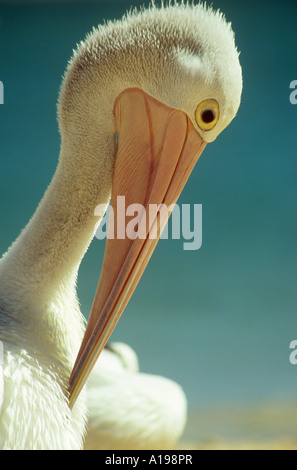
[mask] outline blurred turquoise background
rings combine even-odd
[[[237,117],[216,142],[208,146],[191,177],[180,199],[180,203],[203,204],[203,247],[198,251],[183,251],[182,240],[161,240],[145,273],[112,338],[127,342],[137,350],[142,371],[171,377],[182,385],[188,397],[191,416],[224,407],[231,411],[243,406],[254,411],[268,404],[292,407],[292,415],[297,403],[297,367],[289,364],[290,342],[297,338],[297,252],[296,248],[297,234],[297,107],[290,104],[290,82],[297,79],[297,1],[250,0],[243,3],[233,0],[213,0],[213,6],[222,10],[233,24],[243,69],[244,87],[241,107]],[[119,18],[132,5],[149,4],[143,1],[43,2],[0,1],[0,77],[5,89],[5,104],[0,106],[0,205],[1,211],[0,252],[4,252],[30,218],[51,179],[57,163],[60,141],[56,120],[56,102],[63,72],[75,46],[91,28],[106,19]],[[99,276],[105,242],[95,240],[83,262],[79,280],[79,294],[83,314],[88,315]],[[219,417],[206,424],[207,430],[190,424],[185,434],[192,438],[219,433],[225,436],[252,434],[258,432],[227,419],[223,428],[219,428]],[[287,435],[296,431],[272,421],[267,433]]]

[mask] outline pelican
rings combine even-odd
[[[110,22],[93,30],[77,48],[69,63],[63,79],[58,102],[58,115],[61,144],[58,166],[52,180],[31,220],[0,261],[0,340],[3,344],[4,358],[0,381],[0,449],[83,449],[87,417],[87,399],[85,383],[145,269],[168,217],[162,214],[149,222],[145,211],[142,221],[146,222],[146,238],[115,237],[107,240],[102,270],[87,326],[80,311],[76,290],[76,282],[80,263],[94,235],[96,224],[103,215],[109,203],[115,208],[118,195],[125,196],[126,206],[136,202],[146,208],[151,204],[171,206],[176,202],[195,164],[208,142],[214,141],[236,115],[241,100],[242,76],[233,31],[222,14],[203,5],[171,4],[158,8],[153,5],[147,9],[125,15],[122,20]],[[110,380],[115,386],[112,395],[114,402],[121,397],[121,382]],[[114,415],[113,433],[120,432],[123,416]],[[133,381],[138,374],[128,370],[122,376]],[[102,212],[94,217],[94,209],[100,205]],[[98,391],[99,408],[104,399]],[[142,377],[147,385],[150,377]],[[116,373],[111,366],[110,377]],[[133,406],[137,412],[137,399]]]

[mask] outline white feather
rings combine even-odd
[[[179,385],[172,381],[163,377],[139,373],[137,366],[137,359],[133,350],[126,345],[118,343],[113,345],[118,354],[104,350],[89,379],[87,396],[88,404],[88,430],[85,445],[85,449],[118,449],[125,450],[132,449],[136,450],[147,449],[172,449],[183,431],[186,422],[187,404],[184,393]]]

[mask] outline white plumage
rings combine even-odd
[[[85,445],[85,449],[119,449],[123,450],[164,449],[172,448],[182,433],[186,424],[187,406],[186,398],[180,386],[174,382],[163,377],[140,373],[136,353],[128,346],[121,343],[113,343],[111,351],[105,349],[102,353],[89,378],[87,395],[88,411],[88,427]]]
[[[94,208],[99,204],[107,205],[110,197],[116,151],[113,105],[118,95],[127,88],[137,87],[160,102],[186,113],[205,142],[212,142],[235,116],[240,102],[242,84],[240,67],[232,31],[222,15],[202,6],[176,5],[159,9],[153,8],[128,15],[122,20],[99,27],[80,44],[68,66],[61,90],[59,104],[59,124],[62,141],[58,167],[51,183],[33,217],[20,236],[0,261],[0,338],[4,346],[4,362],[0,372],[0,449],[79,449],[83,447],[87,413],[86,392],[81,393],[73,408],[69,409],[67,394],[70,374],[81,343],[85,327],[76,296],[76,280],[80,263],[94,234]],[[90,381],[91,388],[89,393],[91,442],[91,446],[121,448],[164,447],[173,445],[183,428],[185,416],[185,399],[179,387],[162,378],[155,378],[126,370],[119,371],[109,363],[107,350]],[[209,131],[198,127],[194,117],[197,103],[213,97],[221,107],[217,125]],[[173,406],[164,399],[164,395],[172,398]]]

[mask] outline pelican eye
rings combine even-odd
[[[219,118],[219,106],[216,100],[212,99],[208,99],[201,102],[197,107],[195,113],[195,118],[198,126],[201,130],[207,131],[213,129],[217,123]]]

